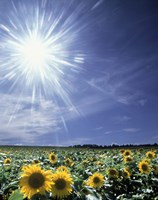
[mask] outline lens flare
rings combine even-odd
[[[11,89],[22,87],[24,89],[29,89],[32,93],[33,99],[37,92],[45,94],[52,94],[62,98],[67,104],[71,104],[68,92],[71,92],[72,85],[71,83],[71,79],[76,73],[81,71],[81,66],[84,61],[84,55],[78,41],[80,32],[83,28],[80,23],[80,20],[76,20],[83,6],[79,5],[76,10],[72,10],[71,5],[73,1],[66,7],[65,3],[58,3],[54,4],[54,1],[42,1],[44,0],[34,2],[34,6],[30,1],[24,2],[19,2],[11,1],[12,3],[13,10],[7,13],[7,20],[0,22],[0,31],[1,35],[0,40],[0,64],[1,82],[10,84]]]
[[[19,56],[24,63],[28,69],[29,71],[30,69],[32,73],[36,72],[34,73],[38,72],[43,69],[46,64],[47,66],[47,62],[49,59],[49,47],[45,45],[45,43],[36,37],[32,37],[25,41],[25,42],[19,49]]]

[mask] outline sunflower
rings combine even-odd
[[[150,159],[146,159],[146,158],[141,161],[143,161],[149,164],[150,163]]]
[[[11,159],[10,158],[6,158],[3,163],[6,164],[10,164],[11,163]]]
[[[149,163],[148,163],[143,160],[138,164],[139,171],[142,173],[148,174],[149,173],[151,168],[150,167]]]
[[[109,178],[115,178],[113,179],[118,178],[119,173],[118,172],[115,168],[112,168],[108,170],[108,174]]]
[[[122,155],[125,151],[125,149],[121,149],[120,152]]]
[[[24,166],[26,165],[20,167],[20,171],[25,171],[25,168],[26,170],[28,166]]]
[[[104,176],[102,174],[98,173],[95,173],[91,176],[90,176],[87,182],[87,186],[88,185],[93,188],[101,188],[103,186],[104,182]]]
[[[55,170],[60,171],[64,171],[68,173],[69,171],[67,167],[65,166],[60,166]]]
[[[154,165],[152,166],[153,172],[156,176],[157,174],[158,176],[158,165]]]
[[[57,157],[55,153],[53,152],[49,154],[49,159],[52,164],[55,164],[57,161]]]
[[[123,156],[127,157],[125,156],[131,156],[132,153],[131,150],[125,150],[123,154]]]
[[[130,172],[126,169],[124,169],[122,173],[123,178],[127,179],[128,178],[131,176]]]
[[[146,157],[149,159],[153,159],[155,157],[155,153],[153,151],[150,151],[146,152]]]
[[[65,161],[65,164],[68,166],[73,166],[74,165],[73,161],[69,158],[68,157]]]
[[[133,158],[130,156],[126,156],[128,157],[124,157],[124,161],[125,163],[129,163],[133,161]]]
[[[40,160],[36,159],[34,159],[33,162],[33,164],[40,164]]]
[[[28,197],[29,200],[33,195],[37,193],[44,194],[46,190],[47,191],[51,191],[51,188],[53,184],[52,179],[52,175],[51,171],[46,171],[41,169],[40,166],[36,165],[29,165],[24,168],[23,167],[23,172],[20,179],[20,185],[21,189],[20,190],[22,194],[23,192],[24,197]]]
[[[96,165],[101,166],[103,165],[103,163],[99,161],[98,162],[97,160]]]
[[[138,150],[141,154],[144,150],[143,148],[139,148]]]
[[[71,186],[73,183],[72,179],[69,173],[68,173],[64,171],[56,171],[56,173],[54,173],[52,177],[52,181],[54,182],[54,185],[52,185],[52,194],[53,196],[59,198],[57,199],[61,199],[65,197],[66,197],[71,194],[72,190],[72,186]]]

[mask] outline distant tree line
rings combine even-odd
[[[108,148],[106,149],[113,148],[151,148],[149,147],[154,148],[158,147],[158,144],[156,143],[153,144],[137,144],[139,145],[133,144],[128,144],[120,145],[116,144],[108,145],[102,145],[90,144],[78,145],[68,146],[72,148],[72,147],[75,148],[91,148],[95,149],[93,148],[100,149],[104,149]]]

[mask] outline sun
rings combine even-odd
[[[7,15],[7,18],[0,27],[1,34],[0,41],[0,73],[2,78],[2,82],[11,91],[18,91],[18,93],[32,96],[32,102],[37,99],[43,96],[53,98],[54,101],[60,101],[69,107],[74,106],[71,100],[70,94],[75,90],[73,83],[78,74],[84,72],[82,65],[84,64],[85,56],[83,47],[80,41],[80,34],[82,29],[80,25],[81,20],[75,20],[78,15],[74,10],[70,15],[70,10],[65,9],[65,4],[61,3],[60,9],[53,1],[35,1],[32,6],[29,2],[21,3],[16,3]]]
[[[35,32],[37,31],[33,31],[28,35],[22,39],[20,41],[18,44],[14,45],[14,52],[15,52],[14,56],[19,66],[19,71],[26,76],[30,80],[34,80],[45,81],[48,77],[51,60],[53,57],[53,51],[52,53],[53,48],[53,44],[37,33]]]
[[[34,36],[34,35],[26,39],[19,49],[19,53],[21,57],[24,61],[27,67],[33,71],[31,72],[35,71],[37,72],[39,71],[46,66],[46,65],[48,61],[49,53],[50,53],[48,47],[44,41],[38,36]]]

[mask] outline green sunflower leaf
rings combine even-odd
[[[13,194],[10,196],[8,200],[23,200],[23,196],[20,192],[20,190],[15,190]]]

